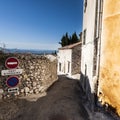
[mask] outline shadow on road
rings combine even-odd
[[[21,109],[21,111],[16,117],[14,120],[89,120],[89,116],[87,112],[82,103],[83,99],[82,96],[84,96],[84,95],[78,80],[74,80],[69,78],[67,78],[64,76],[59,76],[58,81],[55,82],[52,86],[48,88],[47,92],[47,96],[40,98],[35,102],[31,103],[32,104],[26,103],[28,104],[26,107],[26,108]]]
[[[35,102],[31,102],[24,99],[19,99],[12,101],[0,103],[0,120],[91,120],[101,120],[100,116],[103,114],[96,114],[99,115],[95,118],[93,113],[92,112],[92,110],[91,96],[88,94],[91,94],[89,90],[90,88],[89,83],[86,85],[87,79],[83,78],[80,81],[68,78],[64,76],[59,76],[57,81],[51,86],[49,87],[47,91],[47,95],[41,98],[40,98]],[[106,120],[109,118],[105,117],[102,117],[102,120]],[[93,115],[91,118],[91,115],[92,113]],[[111,120],[115,120],[113,119],[108,119]],[[89,91],[88,93],[85,91]]]

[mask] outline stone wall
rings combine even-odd
[[[8,88],[9,88],[6,84],[6,79],[10,76],[0,76],[0,88],[1,92],[3,89],[3,93],[1,93],[4,99],[5,98],[13,96],[23,97],[23,96],[35,94],[41,93],[41,94],[45,92],[50,85],[57,80],[57,61],[55,57],[53,56],[52,55],[52,59],[48,58],[44,56],[37,55],[25,54],[15,54],[11,55],[11,54],[9,55],[5,55],[1,57],[2,62],[0,62],[0,70],[4,70],[8,68],[5,67],[5,59],[9,57],[10,56],[15,57],[19,60],[19,64],[18,69],[23,69],[23,71],[21,75],[16,75],[19,79],[19,83],[17,87],[19,88],[18,92],[16,93],[8,93]]]
[[[71,70],[72,75],[80,73],[81,63],[81,44],[77,46],[72,49],[72,72]]]

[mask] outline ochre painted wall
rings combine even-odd
[[[99,91],[103,94],[100,95],[100,100],[101,98],[103,103],[107,103],[115,107],[119,115],[120,115],[120,0],[104,0],[103,9],[103,16],[102,29],[101,46],[101,54],[100,71],[99,87]]]

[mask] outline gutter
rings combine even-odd
[[[99,24],[98,29],[99,27],[98,32],[99,30],[99,36],[98,49],[98,58],[97,62],[98,60],[97,67],[97,95],[99,95],[99,89],[98,91],[99,83],[100,71],[100,67],[101,53],[101,40],[102,26],[102,22],[103,10],[103,6],[104,0],[100,0],[99,5]]]

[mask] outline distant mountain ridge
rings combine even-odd
[[[26,53],[39,54],[51,54],[56,52],[56,50],[44,50],[30,49],[6,49],[5,52],[10,53]]]

